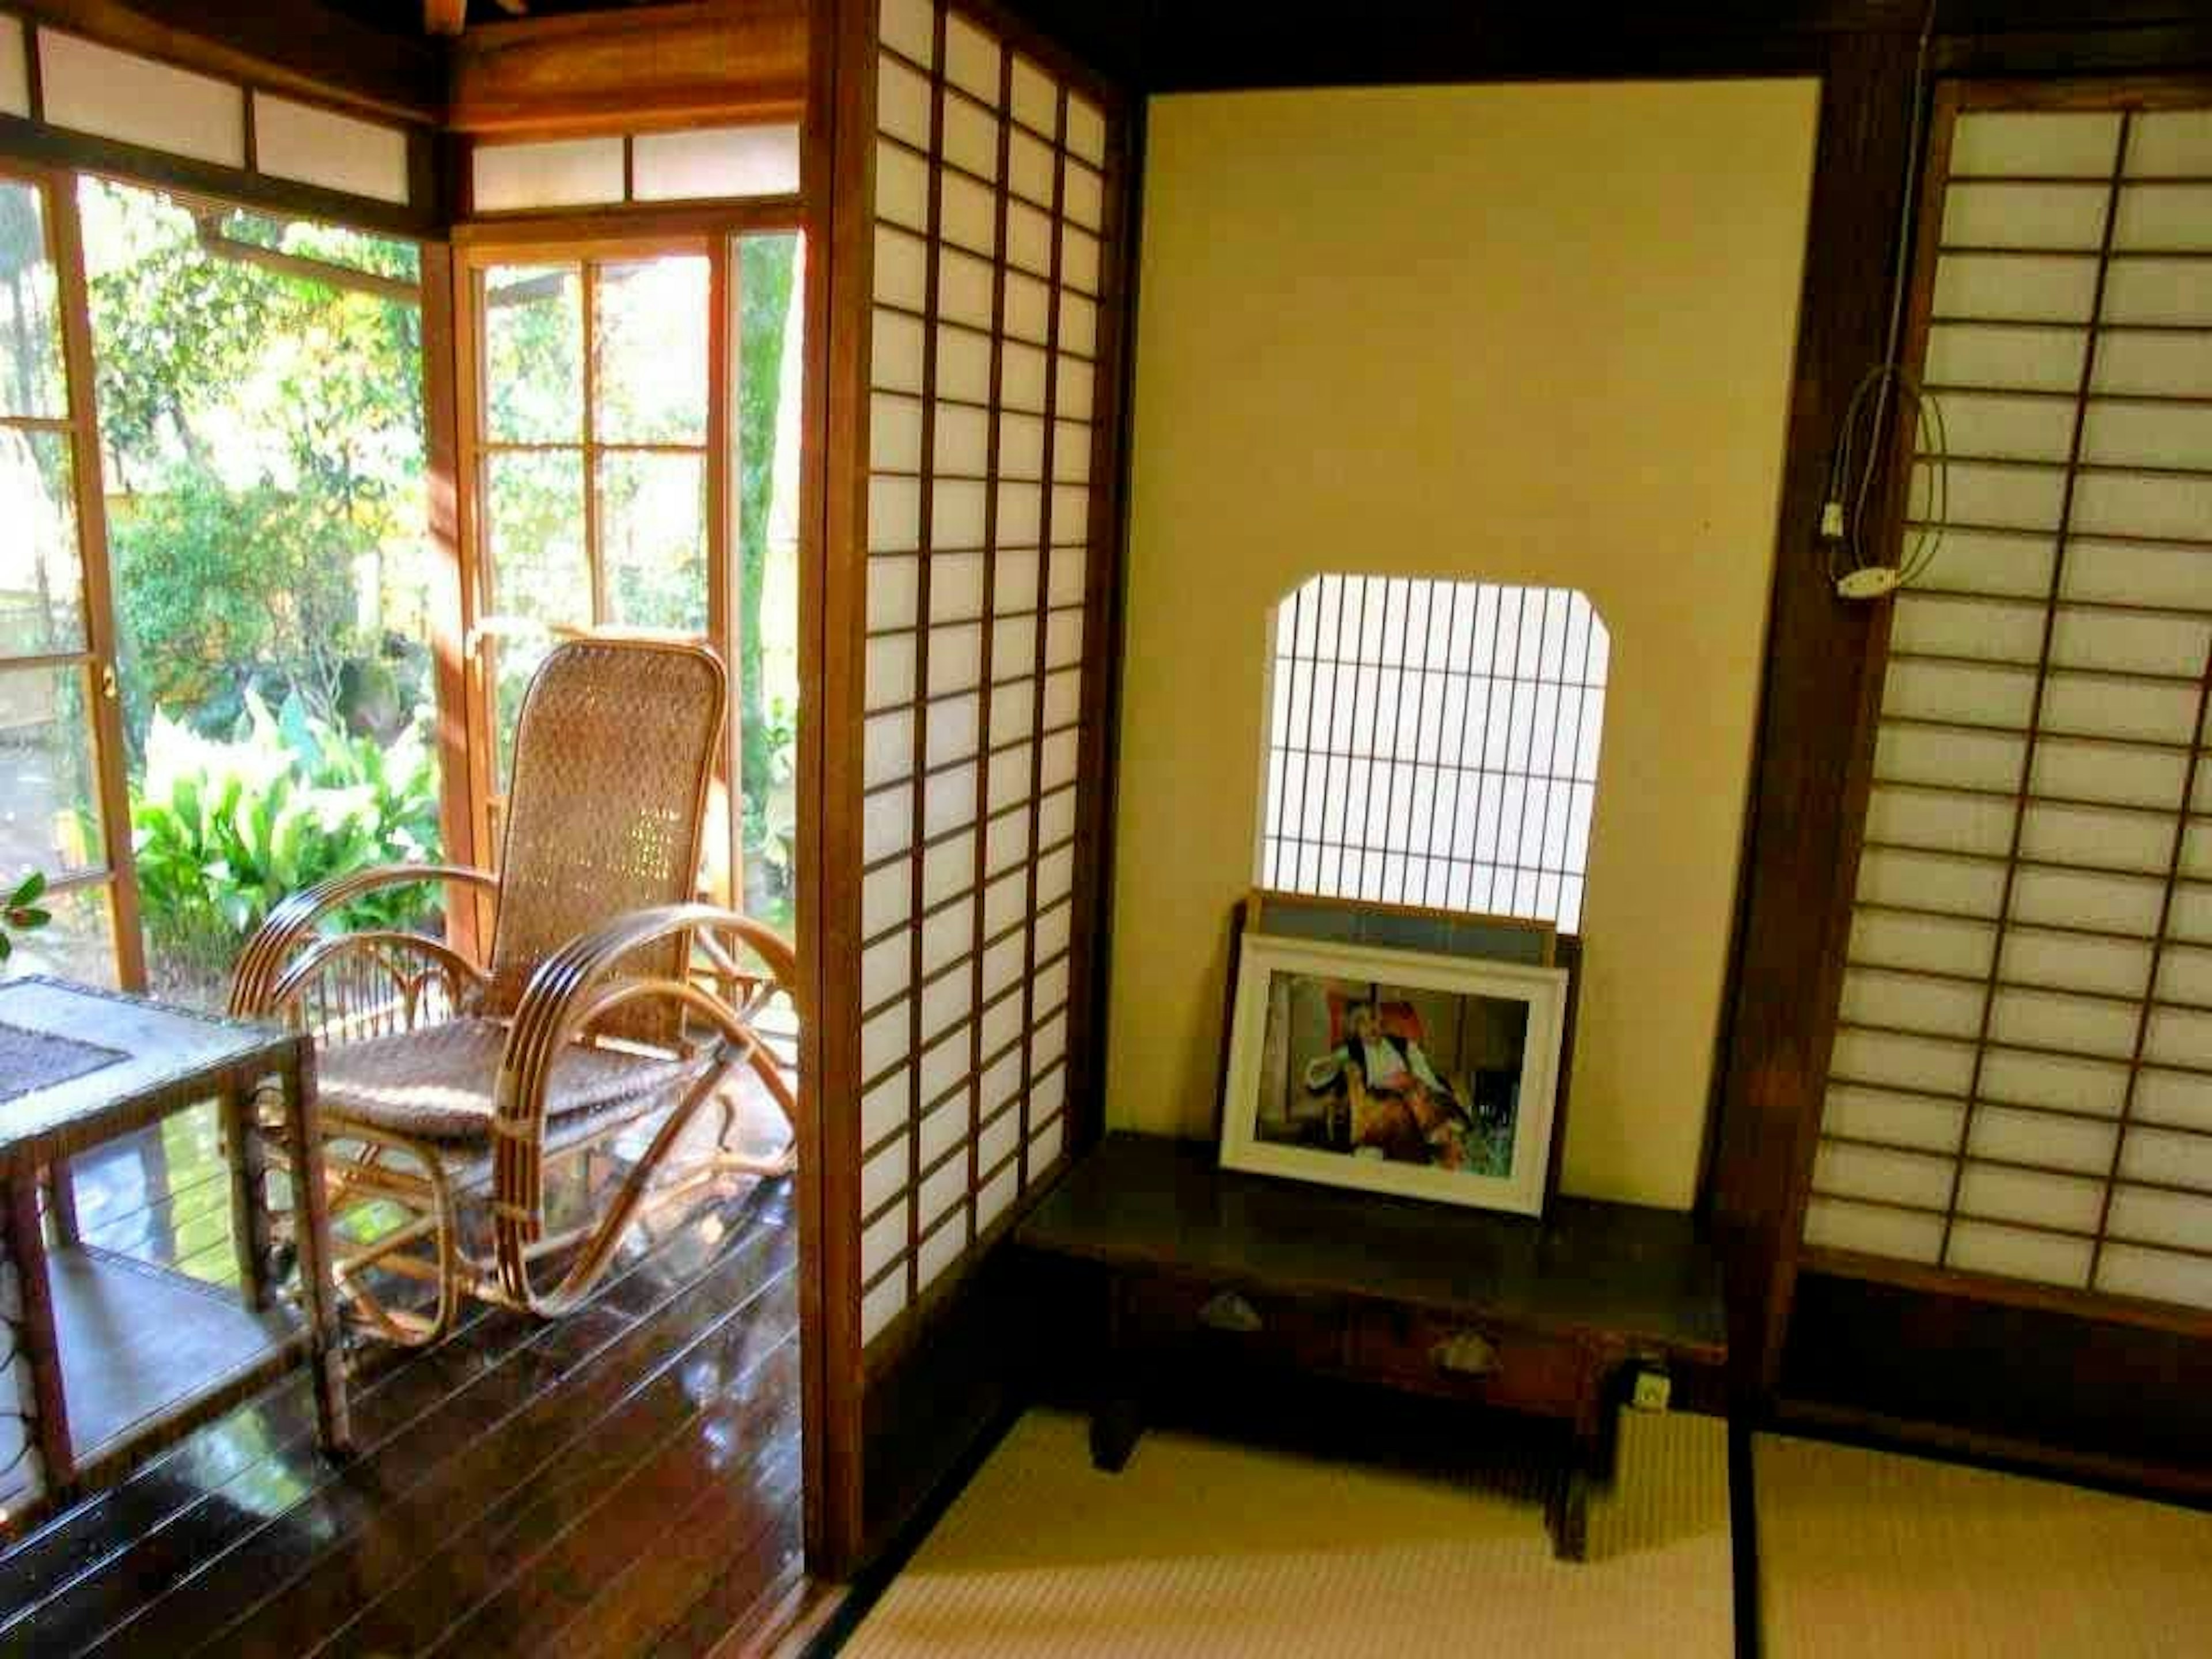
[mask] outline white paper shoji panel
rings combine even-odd
[[[31,112],[27,38],[25,26],[15,17],[0,13],[0,112],[27,118]]]
[[[882,0],[877,83],[865,749],[868,853],[862,890],[864,1018],[879,1040],[866,1058],[867,1152],[896,1174],[864,1212],[863,1336],[878,1335],[1048,1170],[1064,1144],[1074,940],[1075,858],[1084,735],[1100,715],[1085,700],[1095,642],[1084,628],[1093,567],[1091,475],[1109,179],[1105,118],[1081,95],[961,10],[925,0]]]
[[[624,198],[624,141],[618,136],[478,146],[471,153],[472,207],[478,211],[505,211],[532,208],[617,204]]]
[[[234,167],[245,166],[245,94],[234,85],[43,27],[37,32],[43,116],[52,125]]]
[[[1957,115],[1944,185],[1924,377],[1944,400],[1953,458],[1944,550],[1923,586],[1896,599],[1854,921],[1805,1239],[1818,1248],[2109,1294],[2212,1307],[2212,766],[2205,763],[2212,653],[2212,111],[1962,112]]]
[[[1609,632],[1583,595],[1569,589],[1326,574],[1309,580],[1275,607],[1268,687],[1270,738],[1255,876],[1262,885],[1279,890],[1550,921],[1568,933],[1579,927],[1595,802],[1610,652]]]
[[[253,94],[256,167],[264,173],[403,204],[410,198],[406,135],[398,130],[258,92]]]
[[[757,198],[795,194],[799,189],[799,134],[796,124],[775,125],[744,126],[637,134],[633,140],[633,196],[638,201]]]

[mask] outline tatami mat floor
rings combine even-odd
[[[1575,1566],[1553,1560],[1543,1523],[1544,1473],[1504,1444],[1480,1472],[1450,1480],[1170,1432],[1149,1433],[1121,1476],[1093,1472],[1079,1416],[1036,1410],[1016,1425],[860,1625],[844,1650],[856,1659],[1291,1659],[1294,1655],[1549,1658],[1589,1655],[1723,1659],[1741,1650],[1775,1659],[2157,1659],[2212,1651],[2212,1515],[1937,1462],[1795,1438],[1757,1437],[1753,1456],[1762,1617],[1756,1641],[1737,1647],[1725,1425],[1692,1416],[1624,1418],[1620,1480],[1592,1505],[1590,1562]]]
[[[2212,1653],[2212,1515],[1924,1459],[1806,1440],[1759,1436],[1753,1450],[1766,1659],[1856,1659],[1890,1654],[1923,1659],[2160,1659]]]
[[[1389,1655],[1395,1659],[1731,1653],[1732,1582],[1725,1426],[1712,1419],[1632,1417],[1624,1425],[1620,1480],[1591,1506],[1589,1562],[1577,1566],[1553,1559],[1543,1519],[1544,1475],[1508,1448],[1479,1474],[1449,1481],[1165,1432],[1149,1433],[1121,1475],[1092,1470],[1081,1418],[1039,1410],[1018,1423],[846,1647],[854,1659],[1023,1656],[1026,1659],[1283,1659],[1291,1655]]]

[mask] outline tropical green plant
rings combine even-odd
[[[52,918],[51,913],[37,902],[44,895],[46,884],[43,872],[33,870],[0,902],[0,963],[5,963],[13,954],[15,938],[49,925]]]
[[[233,742],[210,738],[155,710],[149,728],[144,776],[131,795],[131,823],[142,908],[155,953],[170,970],[209,981],[225,974],[243,942],[278,902],[302,888],[371,865],[431,860],[439,842],[438,795],[434,762],[418,727],[387,748],[308,714],[296,698],[274,714],[257,692],[247,692],[245,735]],[[427,887],[380,890],[344,907],[337,920],[343,927],[408,927],[423,922],[431,909]]]

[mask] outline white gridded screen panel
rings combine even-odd
[[[272,95],[254,93],[255,165],[262,173],[399,204],[409,198],[407,141],[401,131]]]
[[[879,21],[870,381],[864,815],[872,825],[863,887],[864,1096],[866,1151],[898,1177],[870,1197],[864,1217],[863,1333],[882,1332],[1046,1172],[1062,1147],[1072,985],[1073,890],[1081,740],[1098,712],[1085,704],[1096,374],[1107,181],[1103,118],[1059,80],[963,14],[920,0],[883,0]]]
[[[1259,883],[1277,890],[1553,921],[1569,933],[1579,927],[1595,802],[1610,645],[1607,629],[1583,594],[1571,590],[1381,577],[1327,575],[1312,578],[1276,606],[1268,690],[1270,734],[1257,857]]]
[[[2120,1296],[2212,1307],[2212,767],[2205,763],[2208,684],[2212,678],[2212,110],[1962,112],[1956,123],[1942,209],[1925,376],[1943,400],[1952,464],[1942,552],[1921,586],[1897,597],[1844,991],[1805,1239],[1825,1249]],[[1931,511],[1923,474],[1913,511]]]

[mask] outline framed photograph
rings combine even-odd
[[[1224,1167],[1538,1216],[1547,1195],[1569,979],[1564,968],[1481,960],[1246,933],[1241,943],[1227,1067],[1221,1156]]]

